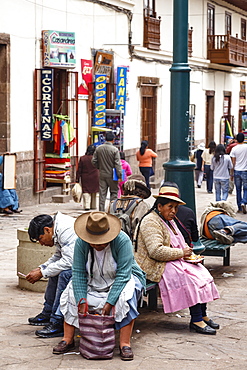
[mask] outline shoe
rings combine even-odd
[[[197,185],[198,188],[201,188],[201,185]]]
[[[209,194],[213,194],[213,191],[208,191]]]
[[[242,202],[241,207],[243,214],[246,214],[246,204],[243,204]]]
[[[197,333],[209,335],[216,335],[216,330],[211,327],[207,325],[204,328],[200,327],[197,325],[191,322],[190,323],[190,331],[194,331],[193,330],[197,332]]]
[[[12,210],[12,212],[17,213],[21,213],[23,211],[21,210],[15,209],[17,210]]]
[[[229,245],[233,243],[234,239],[231,235],[227,234],[225,230],[221,229],[223,230],[217,230],[213,231],[213,236],[214,234],[215,239],[223,244],[225,244]]]
[[[72,343],[68,344],[67,343],[66,341],[60,341],[53,349],[53,354],[59,354],[57,355],[62,354],[68,352],[69,350],[73,350],[75,348],[75,344],[73,339]]]
[[[35,333],[35,334],[40,337],[45,338],[59,337],[64,335],[63,326],[63,325],[59,323],[55,323],[51,322],[51,323],[43,328],[44,329],[38,330]]]
[[[134,357],[131,347],[127,346],[122,346],[124,347],[118,349],[120,349],[120,356],[121,360],[125,361],[129,361],[133,360]]]
[[[207,321],[205,320],[203,320],[207,325],[214,329],[219,329],[220,327],[220,325],[216,323],[212,320],[211,319]]]
[[[11,214],[13,214],[13,212],[9,209],[3,209],[2,213],[10,215]]]
[[[30,325],[39,326],[44,326],[49,324],[50,322],[50,316],[46,315],[42,313],[38,314],[36,317],[30,318],[28,320],[28,321]]]

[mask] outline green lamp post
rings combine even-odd
[[[170,69],[171,73],[170,116],[170,160],[162,165],[165,171],[165,181],[171,181],[178,184],[181,194],[181,198],[186,202],[187,206],[195,210],[194,172],[193,172],[195,165],[189,159],[189,94],[190,80],[189,78],[190,68],[188,64],[188,0],[174,0],[173,33],[173,63]]]

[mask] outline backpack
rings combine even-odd
[[[126,209],[124,209],[124,203],[127,201],[118,199],[114,200],[111,204],[109,213],[119,218],[121,222],[121,228],[130,238],[132,242],[133,238],[134,230],[132,230],[131,221],[131,216],[133,212],[136,207],[143,199],[139,198],[131,199]]]

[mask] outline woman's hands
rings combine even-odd
[[[184,257],[190,257],[193,251],[193,248],[192,248],[188,246],[187,246],[183,249],[184,255]]]
[[[102,316],[110,315],[110,312],[113,306],[111,304],[107,303],[106,302],[102,310]],[[83,303],[79,305],[79,313],[84,314],[88,313],[86,311],[86,303]]]
[[[110,315],[110,312],[112,308],[112,305],[106,302],[102,310],[102,316]]]

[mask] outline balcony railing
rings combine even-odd
[[[247,67],[247,42],[229,35],[208,35],[207,44],[207,49],[208,53],[207,58],[213,63],[229,65]]]
[[[156,50],[160,50],[160,27],[161,19],[148,16],[144,16],[144,47],[146,47],[149,49]]]
[[[191,57],[192,57],[192,51],[193,53],[192,44],[192,39],[193,27],[191,27],[188,31],[188,56]]]

